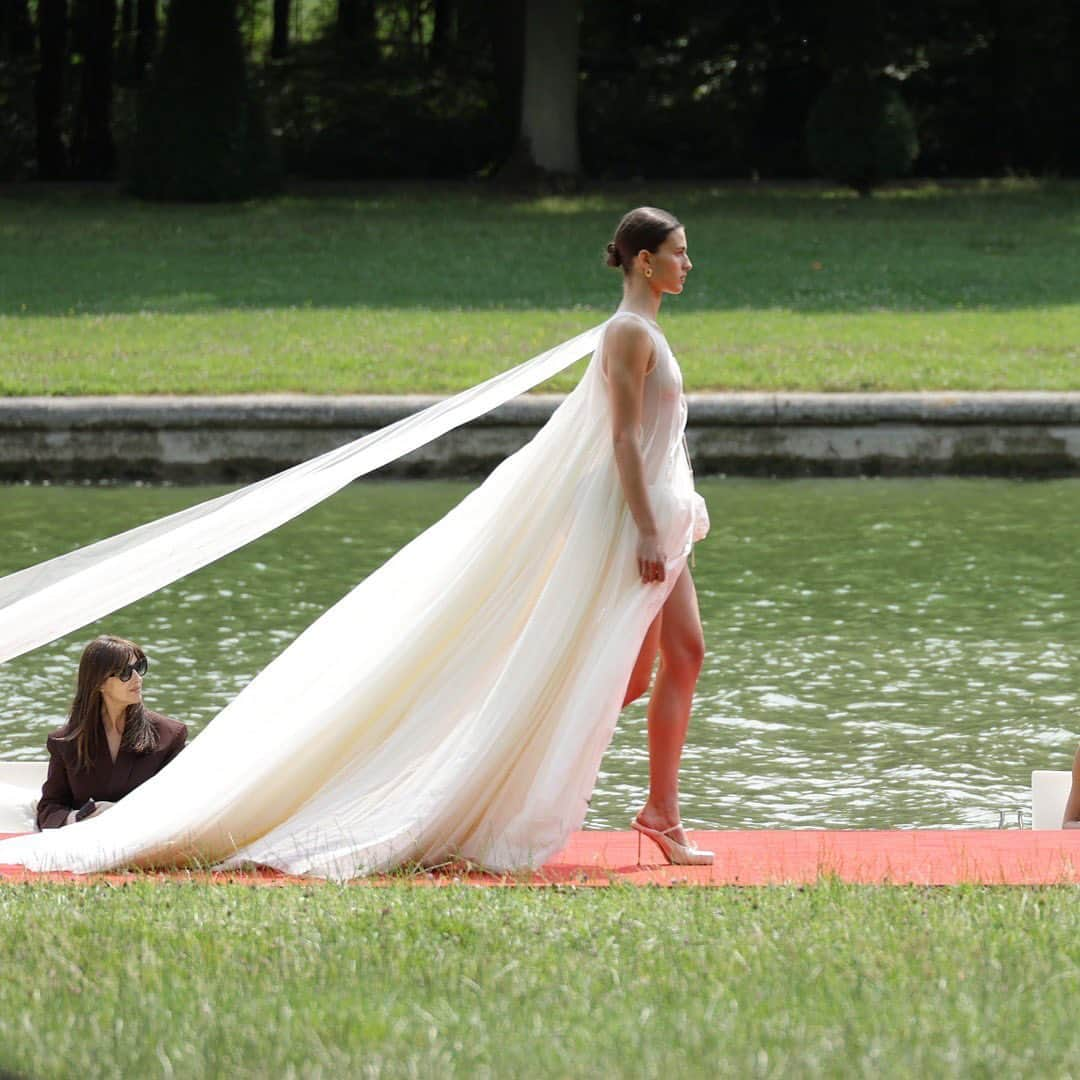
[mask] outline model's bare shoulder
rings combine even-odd
[[[654,349],[653,340],[647,322],[643,317],[630,312],[618,312],[612,319],[607,331],[605,343],[605,368],[610,372],[616,368],[632,371],[648,370],[651,366],[651,361]]]

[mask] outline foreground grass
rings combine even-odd
[[[864,201],[821,188],[613,189],[587,196],[516,201],[496,198],[481,189],[362,189],[355,195],[281,200],[230,207],[152,206],[98,193],[0,195],[0,394],[305,392],[326,393],[449,392],[486,377],[605,317],[618,300],[619,276],[601,267],[599,254],[620,212],[641,200],[672,206],[686,222],[696,267],[685,295],[669,303],[665,318],[690,389],[1076,389],[1080,384],[1080,185],[1016,183],[903,189]],[[577,379],[570,371],[547,389],[565,389]]]
[[[1073,890],[857,888],[826,883],[812,889],[706,890],[525,890],[299,887],[277,889],[137,884],[126,888],[0,886],[0,1066],[28,1076],[588,1076],[1057,1076],[1070,1074],[1080,1060],[1075,1003],[1080,984],[1080,917]]]

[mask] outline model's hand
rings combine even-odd
[[[94,810],[84,821],[98,816],[116,804],[114,802],[102,801],[97,801]]]
[[[660,546],[658,538],[655,534],[641,534],[637,546],[637,558],[639,573],[643,583],[663,582],[666,576],[665,565],[665,555]]]

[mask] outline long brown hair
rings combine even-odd
[[[99,750],[103,733],[101,686],[108,677],[119,674],[127,665],[146,658],[141,648],[129,640],[104,634],[90,642],[83,651],[79,666],[76,692],[71,707],[67,724],[58,737],[75,743],[77,769],[89,768]],[[125,709],[125,722],[121,746],[142,754],[157,748],[159,738],[157,728],[142,703],[138,701]]]

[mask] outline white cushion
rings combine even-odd
[[[36,806],[48,769],[48,761],[27,762],[0,762],[0,833],[10,833],[32,831],[35,827]]]
[[[1066,805],[1071,788],[1072,775],[1070,771],[1034,770],[1032,774],[1032,828],[1042,830],[1061,829]]]

